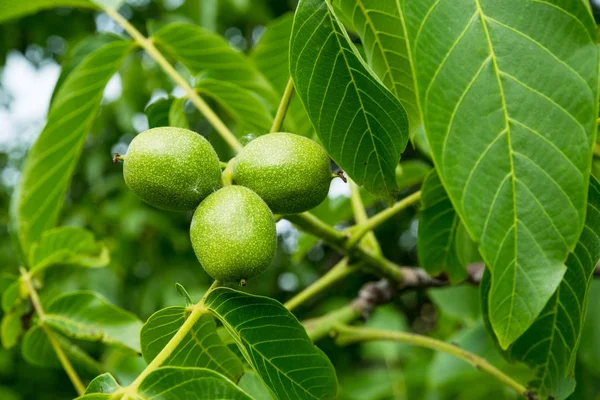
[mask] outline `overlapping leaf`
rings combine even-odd
[[[595,41],[595,25],[584,2],[555,0],[547,1],[512,0],[427,0],[405,3],[413,45],[419,95],[427,136],[442,183],[471,236],[480,243],[480,251],[492,274],[491,289],[489,296],[490,320],[501,347],[506,348],[527,330],[542,310],[558,286],[565,272],[564,264],[569,250],[574,248],[583,227],[592,144],[596,129],[598,72],[598,56]]]
[[[408,140],[408,124],[406,114],[401,104],[384,86],[362,59],[350,41],[344,29],[337,20],[328,2],[317,0],[304,0],[299,3],[295,17],[290,47],[290,70],[298,93],[310,117],[323,145],[334,160],[353,180],[375,194],[389,198],[394,195],[397,187],[394,172]]]
[[[422,190],[422,207],[419,214],[419,225],[417,247],[420,264],[430,275],[436,276],[443,272],[447,272],[451,282],[458,282],[465,279],[467,274],[466,266],[468,261],[465,252],[464,239],[468,236],[443,187],[435,170],[428,175],[423,183]]]
[[[327,357],[312,343],[305,330],[295,317],[279,303],[269,298],[251,295],[226,288],[217,288],[209,293],[205,300],[205,305],[224,325],[234,338],[238,346],[248,361],[271,391],[280,399],[334,399],[337,392],[337,381],[334,369]]]
[[[273,122],[273,116],[268,106],[261,97],[249,90],[230,82],[207,78],[200,78],[196,84],[196,87],[201,95],[211,98],[217,102],[236,123],[235,135],[241,137],[251,133],[256,136],[268,133]]]
[[[56,264],[65,264],[76,265],[86,267],[102,267],[108,264],[109,260],[109,253],[107,248],[103,244],[96,242],[93,234],[85,229],[65,226],[65,227],[54,228],[43,233],[39,242],[33,244],[30,251],[29,260],[30,270],[32,273],[41,271],[51,265]]]
[[[218,372],[233,381],[238,381],[244,372],[242,363],[221,341],[216,332],[216,325],[212,315],[206,314],[199,319],[181,342],[162,365],[207,368]],[[140,337],[143,356],[147,363],[151,362],[181,327],[189,314],[184,307],[168,307],[153,314],[142,328]]]
[[[87,291],[70,292],[56,298],[47,306],[44,322],[67,336],[83,340],[94,341],[100,341],[109,345],[115,345],[128,348],[136,352],[140,353],[140,341],[139,337],[142,324],[140,320],[134,315],[110,303],[98,293]]]
[[[110,78],[118,69],[122,61],[131,49],[132,43],[125,41],[116,41],[107,44],[92,53],[72,71],[57,94],[49,113],[47,125],[29,152],[13,208],[15,212],[15,221],[20,244],[27,255],[31,244],[38,241],[44,231],[54,226],[58,217],[69,183],[87,134],[97,114],[105,86]]]
[[[194,25],[182,23],[171,23],[160,29],[153,35],[153,39],[159,48],[183,64],[196,76],[203,71],[210,71],[211,77],[220,80],[233,83],[256,93],[268,101],[272,106],[276,106],[279,100],[275,91],[268,81],[262,76],[244,55],[230,46],[228,42],[221,36]]]
[[[566,261],[567,271],[557,290],[534,323],[508,350],[507,354],[510,359],[522,361],[537,369],[537,379],[531,384],[538,389],[543,398],[550,396],[559,399],[567,398],[575,389],[574,369],[577,352],[586,314],[589,291],[595,268],[600,260],[600,184],[595,178],[591,178],[585,227],[576,248]]]
[[[411,49],[406,30],[406,24],[404,12],[399,1],[363,0],[333,0],[333,6],[343,14],[362,41],[368,63],[383,82],[401,102],[405,109],[408,117],[411,137],[414,137],[421,126],[421,118],[417,100],[413,70]]]

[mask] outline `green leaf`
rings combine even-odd
[[[396,180],[399,190],[403,190],[419,184],[425,179],[432,169],[431,165],[421,160],[408,160],[400,163],[396,169]]]
[[[13,208],[16,212],[16,225],[20,244],[25,254],[28,254],[31,244],[39,240],[43,232],[55,225],[73,172],[76,165],[88,132],[97,114],[105,86],[110,78],[118,69],[123,59],[132,48],[132,43],[125,41],[117,41],[108,44],[93,52],[73,70],[60,89],[49,112],[47,124],[28,154]]]
[[[408,140],[408,124],[406,114],[401,104],[384,86],[362,59],[350,41],[343,27],[339,24],[328,2],[319,0],[301,0],[295,15],[290,47],[290,69],[298,93],[310,117],[323,145],[335,162],[356,182],[377,195],[389,198],[396,193],[395,169]]]
[[[290,77],[289,60],[289,48],[293,22],[293,13],[287,13],[271,21],[250,54],[252,60],[258,69],[273,86],[279,95],[283,95],[285,88]],[[311,136],[314,131],[312,124],[300,100],[297,96],[292,96],[285,122],[284,127],[292,126],[290,128],[294,133],[306,136]],[[290,124],[290,117],[293,118],[293,124]]]
[[[465,249],[461,244],[461,237],[467,235],[458,216],[441,183],[437,173],[434,169],[423,182],[421,199],[422,207],[419,213],[419,224],[417,246],[420,264],[430,275],[437,276],[445,271],[453,284],[459,282],[467,278],[467,258],[464,253]]]
[[[189,294],[183,285],[182,285],[178,283],[175,284],[177,292],[181,295],[182,299],[185,301],[186,307],[192,306],[194,303],[191,298]]]
[[[2,295],[2,308],[5,313],[7,313],[14,309],[21,304],[24,299],[27,299],[28,293],[20,277],[11,284],[5,290]]]
[[[274,400],[269,390],[265,385],[257,374],[253,371],[246,371],[240,380],[238,386],[247,393],[255,400]]]
[[[583,1],[469,0],[427,0],[405,3],[414,50],[415,68],[426,132],[435,164],[444,187],[472,238],[480,244],[480,251],[492,275],[489,303],[491,324],[502,348],[506,348],[529,328],[557,288],[565,272],[564,263],[569,251],[574,249],[583,227],[593,138],[596,130],[598,88],[598,54],[595,42],[595,24]]]
[[[98,376],[91,381],[86,389],[85,394],[100,393],[106,393],[110,394],[118,390],[120,386],[115,379],[110,373],[105,373]]]
[[[231,334],[247,360],[263,381],[279,399],[332,399],[336,397],[337,389],[337,380],[333,366],[327,357],[311,341],[304,328],[293,315],[278,302],[269,298],[252,295],[226,288],[218,288],[211,291],[205,299],[205,305],[223,324]]]
[[[269,132],[273,121],[273,116],[262,98],[255,93],[238,85],[225,81],[208,78],[202,78],[197,81],[196,86],[200,94],[204,97],[208,97],[216,101],[236,123],[236,136],[240,137],[250,134],[258,136]]]
[[[144,112],[148,119],[149,128],[153,128],[160,127],[169,126],[169,117],[171,106],[175,100],[172,96],[168,98],[161,98],[152,103],[145,108]]]
[[[172,23],[158,30],[152,37],[157,47],[164,52],[183,64],[194,76],[203,71],[210,71],[210,76],[215,79],[232,83],[255,92],[274,106],[278,104],[279,99],[270,83],[260,74],[244,54],[232,48],[224,38],[219,35],[194,25],[182,23]]]
[[[21,318],[23,313],[18,310],[14,310],[3,315],[0,325],[0,337],[2,342],[2,346],[6,349],[9,349],[15,346],[18,342],[19,338],[23,332],[21,322]]]
[[[162,365],[189,367],[201,367],[210,369],[222,374],[232,381],[237,381],[243,374],[243,366],[241,362],[221,341],[216,332],[216,325],[213,317],[209,314],[205,314],[196,322],[190,331]],[[140,336],[143,357],[148,364],[152,361],[181,327],[190,313],[183,307],[168,307],[153,314],[143,326]]]
[[[24,359],[31,364],[42,367],[61,369],[62,367],[51,344],[46,335],[40,326],[36,325],[29,330],[24,337],[21,347],[22,354]],[[72,343],[57,332],[53,332],[53,335],[68,358],[74,365],[76,369],[87,374],[97,375],[102,372],[101,366],[78,346]]]
[[[253,399],[225,377],[211,370],[200,368],[166,367],[161,367],[151,373],[143,380],[138,391],[140,398],[144,400],[251,400]]]
[[[93,234],[87,230],[79,228],[66,226],[52,229],[44,232],[41,237],[39,243],[35,243],[31,246],[29,259],[30,273],[34,274],[39,272],[54,264],[66,264],[92,268],[106,266],[109,262],[109,253],[107,248],[103,244],[96,242]]]
[[[364,48],[367,61],[377,75],[403,105],[409,120],[410,136],[414,137],[422,125],[416,93],[413,71],[413,63],[411,49],[406,30],[405,15],[401,7],[400,1],[362,0],[333,0],[333,5],[345,18],[360,38]]]
[[[188,122],[187,116],[184,110],[185,103],[187,99],[185,98],[176,98],[172,103],[170,107],[168,116],[169,126],[187,129],[190,129],[189,120]]]
[[[102,6],[114,9],[118,9],[124,2],[124,0],[25,0],[0,0],[0,23],[13,19],[20,18],[24,16],[36,13],[42,10],[60,7],[97,8]]]
[[[577,246],[566,261],[567,271],[556,292],[551,298],[540,315],[532,325],[508,350],[509,359],[522,361],[538,369],[537,378],[531,385],[538,389],[543,397],[550,396],[559,399],[567,398],[575,389],[574,369],[578,347],[585,319],[587,308],[589,290],[592,282],[594,270],[600,259],[600,182],[591,177],[586,220],[586,224]]]
[[[128,348],[138,353],[141,351],[139,335],[142,325],[141,321],[134,315],[110,303],[98,293],[87,291],[79,291],[62,295],[54,299],[46,308],[45,323],[64,334],[77,339],[89,341],[100,341],[108,345],[114,345]]]

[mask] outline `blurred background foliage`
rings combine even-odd
[[[86,227],[111,250],[110,266],[102,269],[54,269],[45,277],[42,301],[72,290],[88,288],[100,292],[111,301],[139,315],[144,320],[164,306],[183,304],[174,284],[181,281],[196,301],[211,282],[198,264],[189,241],[188,229],[191,214],[168,213],[146,206],[127,189],[122,178],[122,167],[111,162],[113,152],[125,153],[131,138],[148,127],[147,106],[159,99],[181,95],[151,59],[139,51],[129,57],[107,87],[99,117],[89,135],[62,212],[61,224]],[[0,272],[15,273],[21,263],[8,228],[10,198],[19,179],[19,171],[29,148],[43,127],[54,86],[61,73],[60,65],[70,60],[79,43],[94,33],[124,34],[105,13],[57,8],[0,25]],[[371,343],[339,348],[327,339],[320,344],[338,370],[341,399],[366,400],[401,399],[513,399],[516,395],[487,375],[450,356],[400,344]],[[526,379],[529,375],[525,368],[505,363],[493,346],[481,324],[478,291],[476,287],[464,286],[405,294],[372,313],[367,324],[385,329],[410,330],[447,340],[483,356],[517,378]],[[223,35],[239,51],[250,53],[270,23],[295,9],[294,0],[128,0],[120,12],[146,34],[158,26],[178,20],[193,23]],[[246,290],[284,301],[316,279],[338,261],[341,255],[282,221],[278,223],[279,249],[275,262],[265,274],[250,283]],[[73,390],[63,371],[31,366],[23,361],[19,348],[0,351],[0,399],[64,399],[73,397]],[[574,399],[600,399],[600,282],[594,282],[588,318],[577,367],[578,384]],[[375,232],[387,257],[403,265],[417,265],[415,209],[397,216]],[[319,315],[349,302],[364,283],[377,277],[357,273],[326,293],[301,306],[296,312],[300,320]],[[80,344],[98,360],[100,370],[109,370],[124,384],[131,380],[143,366],[143,360],[87,343]],[[335,179],[328,199],[314,213],[336,225],[350,223],[349,188]],[[193,129],[206,136],[218,150],[223,161],[231,156],[221,139],[192,107],[185,107]],[[411,160],[410,173],[417,181],[430,166],[428,158],[410,147],[402,160]],[[386,206],[366,198],[370,214]],[[596,163],[596,173],[600,175],[600,165]]]

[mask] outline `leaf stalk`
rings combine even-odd
[[[272,133],[276,132],[280,132],[292,98],[294,91],[294,84],[291,76],[288,81],[285,89],[280,103],[270,131]]]

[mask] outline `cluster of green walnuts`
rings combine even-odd
[[[289,133],[273,133],[261,136],[248,143],[237,156],[230,161],[222,174],[219,157],[207,140],[193,131],[170,127],[159,127],[142,132],[132,140],[126,155],[117,157],[124,161],[123,170],[125,182],[133,192],[145,202],[160,209],[175,211],[195,211],[191,222],[190,235],[193,248],[200,263],[211,277],[222,282],[239,282],[242,286],[249,279],[261,273],[268,267],[275,255],[277,242],[274,214],[295,214],[314,208],[326,198],[332,177],[329,159],[322,147],[311,139]]]

